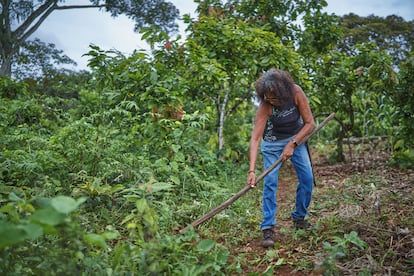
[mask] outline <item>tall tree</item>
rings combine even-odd
[[[384,131],[391,128],[385,123],[386,119],[390,117],[389,110],[389,102],[383,102],[389,92],[393,90],[398,82],[397,75],[393,69],[390,56],[383,51],[376,50],[374,43],[369,44],[359,44],[355,46],[354,52],[359,54],[350,56],[335,49],[328,53],[321,56],[316,62],[314,66],[316,70],[313,82],[315,86],[315,92],[320,98],[322,103],[316,107],[316,112],[322,114],[336,112],[336,120],[340,124],[334,136],[337,143],[337,161],[345,161],[345,157],[343,153],[343,141],[350,133],[354,133],[358,129],[367,129],[364,134],[367,135],[380,128]],[[367,124],[370,120],[370,126],[360,126],[364,123]],[[375,129],[375,125],[380,124],[384,124]],[[366,106],[370,106],[369,110]]]
[[[191,80],[189,93],[198,99],[205,101],[215,108],[215,114],[219,151],[224,149],[225,141],[224,137],[226,121],[240,109],[241,105],[252,102],[253,94],[253,84],[262,72],[272,67],[280,68],[292,72],[297,79],[301,79],[300,57],[294,52],[293,45],[285,46],[275,34],[264,27],[259,28],[256,24],[252,24],[238,19],[209,16],[210,17],[200,17],[199,21],[193,23],[190,27],[192,32],[187,39],[186,48],[189,57],[184,61],[188,64],[187,79]]]
[[[404,153],[406,151],[411,154],[411,159],[410,163],[412,168],[414,164],[414,142],[413,138],[414,130],[414,81],[413,77],[414,73],[414,52],[411,52],[409,58],[401,64],[399,74],[399,83],[396,90],[393,91],[392,98],[396,107],[396,111],[393,115],[393,121],[397,127],[394,135],[396,142],[394,146],[396,151],[400,151]]]
[[[361,17],[355,14],[351,13],[341,18],[340,26],[344,34],[344,39],[340,46],[340,48],[348,53],[354,49],[356,44],[368,42],[375,42],[380,50],[384,50],[393,57],[393,64],[397,65],[408,57],[410,52],[414,47],[414,20],[410,21],[406,21],[401,17],[394,15],[383,17],[372,15],[365,17]]]
[[[270,31],[275,33],[281,40],[289,43],[297,39],[296,35],[300,30],[299,20],[301,16],[313,14],[321,11],[323,7],[327,7],[327,2],[323,0],[304,1],[298,0],[276,0],[268,1],[246,0],[205,0],[200,2],[197,10],[201,16],[209,15],[207,16],[231,17],[260,25],[268,25]]]
[[[298,40],[298,51],[302,54],[305,59],[313,58],[329,51],[336,46],[342,37],[342,33],[339,27],[339,17],[332,15],[316,10],[317,11],[308,12],[303,18],[303,22],[304,30],[297,34]]]
[[[11,76],[11,67],[14,55],[18,53],[20,48],[27,40],[39,27],[52,12],[59,10],[94,8],[108,12],[114,17],[123,14],[135,21],[135,29],[136,31],[148,26],[154,26],[166,31],[176,30],[177,26],[174,20],[178,17],[179,13],[173,4],[164,0],[141,0],[127,1],[105,0],[92,0],[85,4],[71,3],[65,4],[72,1],[58,0],[28,1],[20,1],[0,0],[0,75]]]

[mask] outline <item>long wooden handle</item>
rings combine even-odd
[[[248,191],[253,188],[249,184],[241,190],[230,198],[217,207],[215,208],[205,215],[199,218],[193,222],[188,226],[184,228],[179,231],[181,233],[188,230],[190,226],[196,227],[214,216],[226,208],[238,199]],[[323,121],[307,136],[300,142],[300,145],[304,143],[313,135],[326,125],[330,120],[334,118],[335,114],[336,113],[332,113]],[[280,163],[282,162],[282,157],[281,157],[276,161],[268,168],[261,174],[257,177],[255,182],[255,186]]]

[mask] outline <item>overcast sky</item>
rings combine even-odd
[[[82,57],[82,55],[88,52],[90,44],[94,44],[105,50],[115,49],[127,55],[138,49],[148,49],[146,43],[140,40],[140,34],[133,31],[134,23],[129,19],[123,16],[115,18],[110,17],[108,13],[103,12],[93,9],[77,9],[75,10],[68,10],[54,11],[39,28],[31,38],[38,37],[43,41],[49,43],[54,43],[57,49],[63,50],[65,54],[78,63],[78,67],[74,69],[87,69],[87,57]],[[380,16],[385,16],[393,14],[403,17],[406,20],[414,20],[414,0],[327,0],[329,6],[324,10],[330,14],[343,15],[351,12],[361,16],[375,15]],[[169,0],[180,10],[181,14],[190,13],[192,17],[195,17],[196,4],[191,0]],[[67,0],[65,4],[82,3],[88,3],[88,0]],[[180,25],[184,28],[183,24]]]

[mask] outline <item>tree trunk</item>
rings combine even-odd
[[[218,149],[220,153],[224,147],[224,123],[226,119],[226,108],[228,101],[229,94],[229,90],[227,90],[222,102],[218,104],[219,112],[219,120],[218,129],[219,147]]]
[[[342,126],[338,134],[337,141],[337,161],[339,162],[343,162],[345,161],[345,157],[343,151],[343,144],[345,135],[345,131],[344,130]]]
[[[2,61],[0,69],[0,76],[6,76],[10,77],[11,75],[11,57],[3,57],[3,56],[1,57]]]
[[[11,76],[11,61],[12,53],[11,48],[12,50],[11,37],[11,32],[9,16],[10,16],[9,12],[11,3],[10,1],[5,1],[7,2],[2,1],[2,7],[0,27],[0,76]]]

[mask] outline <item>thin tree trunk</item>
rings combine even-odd
[[[229,95],[229,91],[227,89],[225,96],[221,105],[219,103],[219,124],[218,128],[219,148],[219,153],[224,147],[224,123],[226,119],[226,108],[228,100]]]
[[[345,134],[343,129],[341,126],[341,129],[338,134],[337,143],[337,161],[339,162],[343,162],[345,161],[345,157],[343,151],[343,142]]]

